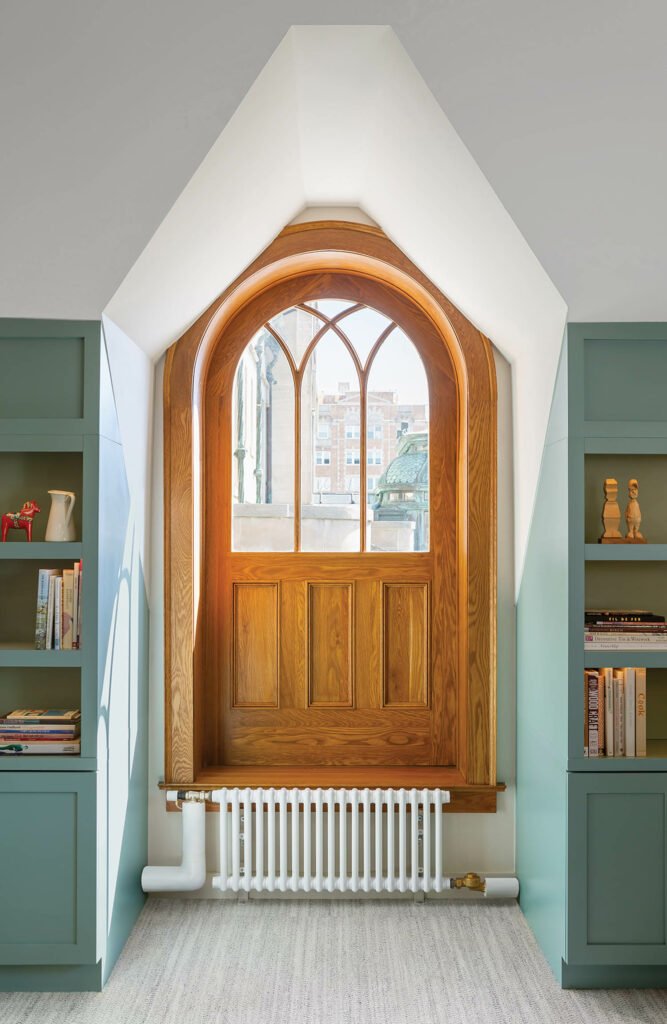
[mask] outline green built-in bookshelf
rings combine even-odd
[[[521,905],[558,979],[567,986],[667,985],[667,651],[583,651],[584,608],[643,608],[667,614],[667,324],[570,324],[563,347],[518,606],[518,707],[517,868],[522,888]],[[583,757],[584,668],[645,666],[647,670],[647,757]],[[616,477],[622,513],[627,503],[627,480],[637,477],[645,545],[600,545],[604,478]]]
[[[108,818],[109,750],[116,734],[122,746],[128,742],[123,719],[113,724],[105,682],[113,641],[110,624],[118,590],[127,528],[129,499],[104,337],[100,322],[0,320],[0,513],[17,511],[28,498],[36,501],[42,511],[35,517],[31,544],[20,531],[10,531],[6,543],[0,543],[0,715],[16,707],[81,708],[81,751],[79,755],[0,754],[0,816],[3,822],[2,865],[0,876],[0,989],[100,989],[142,904],[138,861],[145,857],[145,837],[136,839],[145,817],[145,794],[127,793],[113,825]],[[39,568],[71,568],[74,561],[83,560],[83,630],[80,650],[35,650],[35,620]],[[45,537],[52,488],[76,493],[73,517],[76,540],[68,543],[46,542]],[[121,865],[110,882],[105,876],[106,850],[98,848],[112,827],[120,833]],[[117,707],[128,706],[127,679],[115,674]],[[140,766],[144,754],[141,750],[134,753]],[[124,854],[132,844],[130,861]]]

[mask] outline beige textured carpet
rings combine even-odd
[[[150,899],[103,994],[0,994],[1,1024],[414,1024],[634,1024],[664,1024],[667,1020],[667,991],[562,992],[557,986],[516,904],[441,902],[422,905],[372,902],[250,902],[244,905],[219,901]]]

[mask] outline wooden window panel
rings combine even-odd
[[[415,770],[400,769],[403,784],[448,785],[454,795],[453,809],[491,809],[497,789],[495,766],[495,379],[490,344],[378,230],[357,225],[322,223],[288,228],[169,351],[165,375],[166,623],[166,783],[204,787],[215,779],[239,779],[237,772],[215,761],[222,747],[217,727],[205,727],[212,696],[204,687],[220,653],[205,638],[200,602],[224,622],[232,610],[194,590],[202,551],[198,537],[208,535],[206,519],[199,530],[193,522],[194,493],[201,485],[200,450],[206,451],[209,424],[198,438],[195,426],[202,421],[204,389],[210,385],[209,368],[215,355],[224,374],[225,356],[220,363],[218,340],[242,320],[244,306],[253,303],[255,318],[268,319],[280,306],[281,294],[292,303],[309,301],[315,294],[364,303],[379,287],[383,292],[382,311],[398,321],[407,317],[438,336],[442,353],[432,350],[433,360],[449,366],[458,410],[456,449],[457,478],[436,499],[456,510],[457,549],[441,552],[440,590],[432,593],[433,621],[440,630],[450,625],[456,638],[456,651],[447,653],[446,683],[431,699],[442,708],[442,721],[453,723],[454,763]],[[300,768],[274,769],[269,765],[261,769],[243,768],[248,783],[273,771],[277,785],[304,775]],[[362,768],[308,772],[313,786],[320,777],[344,786],[361,777]],[[386,766],[383,770],[369,768],[365,784],[382,785],[399,770]],[[362,401],[361,446],[367,441],[366,402]],[[433,651],[430,668],[437,671],[443,652]],[[365,494],[366,455],[359,465]],[[341,278],[346,280],[346,294],[340,292]]]

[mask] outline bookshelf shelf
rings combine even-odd
[[[656,561],[658,562],[667,561],[667,544],[630,544],[606,545],[589,543],[585,545],[585,561],[590,562],[629,562],[633,561],[646,562]]]
[[[0,772],[30,771],[35,772],[71,772],[94,771],[96,765],[95,758],[85,757],[78,755],[39,755],[22,754],[18,755],[0,755]]]
[[[584,667],[594,669],[602,666],[616,668],[622,668],[630,666],[646,667],[648,669],[667,668],[667,650],[653,651],[597,651],[584,651]]]
[[[2,642],[0,646],[0,667],[23,667],[27,668],[38,667],[81,667],[83,650],[36,650],[33,644],[12,644]]]
[[[82,559],[83,545],[79,542],[64,542],[60,543],[50,542],[34,542],[30,543],[19,541],[9,541],[0,545],[0,560],[38,560],[47,566],[53,561],[59,561],[63,560],[72,561]]]
[[[667,768],[667,740],[649,740],[647,742],[647,757],[638,758],[628,757],[570,758],[568,762],[568,771],[581,772],[665,772]]]

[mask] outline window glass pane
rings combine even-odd
[[[422,361],[415,347],[402,330],[396,328],[378,350],[370,371],[367,397],[368,447],[367,452],[368,478],[367,483],[369,512],[368,549],[374,551],[423,551],[429,549],[429,471],[428,430],[429,418],[428,385]]]
[[[247,346],[239,362],[235,378],[232,405],[232,549],[236,551],[292,551],[294,547],[294,386],[292,374],[285,354],[269,332],[262,328]]]
[[[299,365],[308,346],[317,332],[322,329],[323,324],[322,320],[302,309],[292,307],[274,316],[269,322],[272,329],[277,333],[292,356],[296,365]]]
[[[320,299],[307,302],[306,304],[312,308],[318,310],[323,313],[326,318],[332,319],[345,310],[350,308],[356,304],[352,301],[335,299]]]
[[[333,331],[328,331],[317,344],[304,370],[301,397],[301,548],[305,551],[358,551],[360,546],[360,484],[361,458],[359,381],[352,358],[342,342]]]
[[[338,325],[353,346],[363,367],[373,346],[381,334],[391,323],[390,319],[372,308],[365,307],[352,313],[338,321]]]

